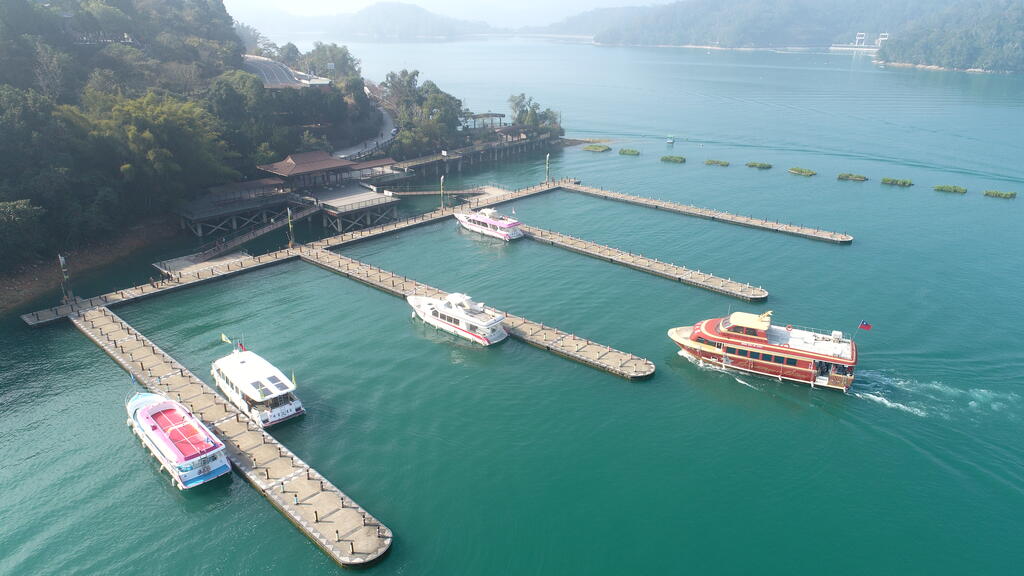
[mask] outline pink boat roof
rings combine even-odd
[[[216,450],[223,446],[196,418],[175,402],[165,401],[139,409],[140,424],[149,427],[148,433],[153,440],[160,444],[161,451],[176,463],[180,464]]]

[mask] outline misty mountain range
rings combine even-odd
[[[442,16],[411,4],[391,2],[375,4],[356,13],[314,17],[293,16],[283,13],[268,23],[252,22],[265,34],[278,41],[330,40],[351,41],[446,41],[477,35],[521,34],[559,35],[588,37],[598,44],[650,46],[710,45],[726,48],[822,48],[836,42],[851,42],[856,32],[889,32],[892,38],[879,56],[886,60],[964,69],[973,68],[1006,71],[1024,71],[1024,3],[1020,0],[683,0],[672,4],[594,9],[546,26],[504,29],[484,23]]]

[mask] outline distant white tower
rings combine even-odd
[[[855,42],[855,46],[861,46],[865,45],[866,39],[866,33],[860,32],[856,34]]]
[[[875,47],[881,48],[884,42],[889,39],[889,33],[880,33],[877,38],[875,42]]]

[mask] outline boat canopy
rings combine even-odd
[[[759,315],[745,312],[733,312],[728,318],[728,322],[730,326],[738,326],[746,328],[750,328],[762,331],[767,331],[771,324],[772,311],[768,311]]]
[[[250,351],[237,351],[214,362],[213,366],[215,370],[219,370],[225,379],[239,389],[240,392],[255,402],[262,402],[294,391],[296,387],[283,373],[262,357]]]

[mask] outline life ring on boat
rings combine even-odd
[[[786,330],[790,332],[793,330],[793,326],[791,324],[786,326]]]

